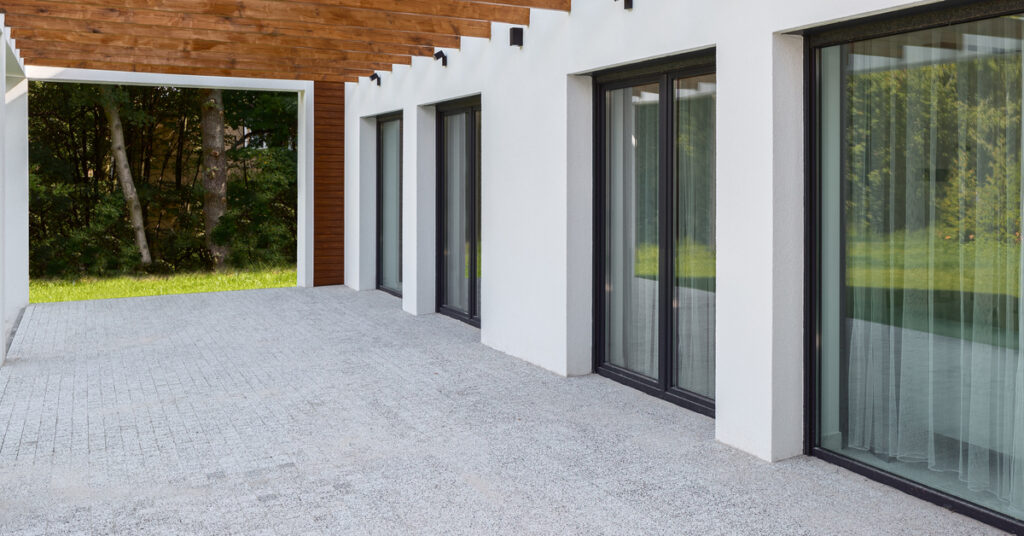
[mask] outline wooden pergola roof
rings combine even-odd
[[[492,22],[528,25],[531,7],[568,11],[571,0],[94,0],[2,0],[0,10],[27,65],[178,74],[310,80],[320,82],[349,82],[399,64],[410,64],[412,56],[431,56],[437,48],[458,48],[461,37],[490,37]]]

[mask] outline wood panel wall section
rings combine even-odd
[[[313,279],[314,286],[344,284],[344,101],[345,83],[314,82],[314,212]]]

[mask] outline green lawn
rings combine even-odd
[[[273,268],[259,270],[212,273],[192,273],[167,276],[125,276],[106,278],[83,278],[75,280],[59,279],[33,279],[30,283],[30,298],[32,303],[38,303],[177,294],[268,288],[289,287],[296,285],[296,270],[292,268]]]
[[[889,235],[849,236],[847,240],[847,283],[853,287],[882,288],[895,288],[983,293],[1019,296],[1019,286],[1021,245],[1010,239],[997,241],[992,239],[971,241],[964,243],[948,235],[939,234],[932,236],[925,230],[909,233],[899,232]]]

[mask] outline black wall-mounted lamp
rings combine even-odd
[[[447,67],[448,63],[448,59],[446,54],[444,51],[438,50],[434,55],[435,60],[441,60],[443,67]]]
[[[520,27],[511,27],[510,30],[510,46],[517,46],[522,47],[524,43],[524,28]]]
[[[381,78],[379,74],[377,73],[373,73],[369,78],[371,82],[376,82],[376,86],[381,86]]]
[[[630,10],[633,9],[633,0],[623,0],[624,2],[624,9]]]

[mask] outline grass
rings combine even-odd
[[[962,242],[952,236],[940,234],[932,236],[926,231],[898,232],[889,235],[849,236],[847,246],[847,284],[854,287],[889,288],[968,292],[1019,296],[1019,285],[1021,244],[1012,239],[999,240],[985,239]]]
[[[676,272],[677,278],[689,278],[706,279],[715,277],[715,253],[706,245],[693,242],[686,242],[677,245]],[[635,259],[635,274],[640,277],[652,278],[657,276],[658,272],[659,249],[656,245],[648,244],[638,244]]]
[[[30,298],[32,303],[90,300],[175,294],[181,294],[267,288],[292,287],[296,285],[296,270],[292,268],[268,268],[255,270],[190,273],[165,276],[124,276],[105,278],[92,277],[76,279],[33,279],[30,283]]]

